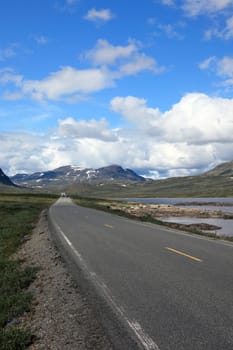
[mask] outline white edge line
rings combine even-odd
[[[122,307],[119,307],[112,297],[110,292],[108,288],[104,283],[100,281],[95,273],[90,271],[81,255],[76,249],[64,233],[58,224],[54,223],[57,229],[65,241],[79,259],[82,264],[84,269],[95,281],[98,285],[105,296],[111,303],[114,308],[117,312],[124,320],[128,325],[133,332],[144,348],[146,350],[160,350],[158,346],[145,332],[141,326],[136,320],[134,321],[128,319]]]

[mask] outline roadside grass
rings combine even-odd
[[[55,198],[47,195],[17,194],[1,194],[0,197],[0,350],[23,350],[30,344],[32,335],[30,334],[30,330],[24,330],[17,326],[17,317],[30,310],[31,295],[27,292],[27,288],[34,279],[36,275],[37,269],[32,267],[26,267],[22,268],[22,261],[13,259],[13,255],[24,241],[29,237],[38,219],[40,212],[54,202]]]
[[[187,227],[185,224],[180,224],[169,222],[165,222],[153,217],[150,215],[137,216],[124,211],[124,207],[126,206],[126,201],[116,201],[108,199],[93,198],[87,197],[72,196],[72,197],[76,203],[82,206],[88,207],[99,210],[112,213],[121,216],[131,219],[140,221],[147,222],[163,226],[180,230],[185,231],[189,233],[203,236],[215,239],[221,239],[233,242],[233,237],[229,236],[218,236],[217,234],[210,232],[206,232],[196,229]],[[122,204],[122,209],[113,209],[112,206]]]

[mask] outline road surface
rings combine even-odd
[[[130,220],[107,213],[75,205],[69,198],[61,198],[50,209],[50,219],[62,245],[67,252],[90,278],[97,289],[111,306],[115,314],[135,340],[137,345],[118,346],[119,350],[138,348],[150,350],[233,350],[233,244],[188,234],[153,224]]]

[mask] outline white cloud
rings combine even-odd
[[[0,69],[0,83],[4,85],[7,84],[13,84],[19,87],[22,86],[23,78],[23,76],[15,73],[15,72],[12,68],[8,67],[4,67],[6,68]]]
[[[110,9],[106,9],[96,10],[95,8],[91,8],[93,9],[90,9],[84,18],[87,20],[95,22],[106,22],[110,20],[114,17]]]
[[[22,172],[27,172],[36,171],[45,168],[48,166],[45,159],[41,155],[43,151],[43,144],[45,138],[25,133],[5,133],[1,132],[0,135],[0,148],[5,151],[0,153],[0,161],[1,167],[8,173],[6,174],[12,175],[19,171]]]
[[[135,124],[138,129],[144,129],[148,137],[155,137],[159,140],[171,143],[185,143],[189,145],[200,145],[210,143],[233,142],[233,121],[232,117],[233,107],[233,100],[229,99],[211,98],[204,94],[194,93],[185,96],[167,112],[162,113],[156,108],[147,107],[145,100],[132,97],[128,97],[124,98],[120,97],[114,98],[111,103],[111,108],[116,112],[122,114],[125,119]]]
[[[130,40],[129,44],[125,46],[115,46],[106,41],[107,40],[99,39],[94,49],[86,52],[85,57],[86,58],[96,65],[116,65],[115,72],[112,73],[115,78],[120,78],[129,75],[133,75],[145,70],[150,70],[157,74],[162,73],[165,68],[158,65],[154,58],[148,56],[140,52],[141,43],[134,40]]]
[[[233,86],[233,57],[226,56],[220,59],[214,56],[209,58],[208,58],[202,62],[199,66],[202,69],[206,69],[211,71],[217,76],[222,79],[222,81],[221,85],[223,85],[231,87]]]
[[[206,40],[210,40],[214,37],[225,40],[231,40],[229,39],[233,38],[233,16],[227,18],[223,29],[220,29],[216,26],[205,31],[204,36],[204,37]]]
[[[153,129],[155,133],[155,128],[160,130],[158,125],[158,121],[161,116],[161,111],[157,108],[150,108],[146,106],[147,101],[145,99],[141,99],[131,96],[126,97],[116,97],[111,101],[110,106],[113,111],[123,116],[125,120],[132,124],[137,126],[141,130],[147,130],[149,133]]]
[[[42,80],[28,80],[10,69],[0,70],[0,83],[5,85],[8,84],[13,84],[19,89],[15,91],[9,90],[4,92],[2,96],[9,100],[28,96],[33,99],[41,102],[51,100],[56,101],[60,100],[68,103],[77,102],[86,98],[90,94],[100,91],[107,88],[111,88],[115,86],[117,80],[130,75],[134,75],[145,70],[149,70],[157,74],[164,72],[164,67],[160,67],[154,59],[140,52],[139,48],[140,44],[132,41],[127,46],[116,46],[112,45],[105,40],[99,40],[94,49],[87,52],[84,56],[100,67],[85,69],[79,69],[69,66],[61,67],[58,71],[51,73]]]
[[[189,145],[202,145],[212,143],[222,143],[233,142],[233,118],[232,120],[233,103],[233,99],[212,98],[204,94],[192,93],[194,94],[189,94],[183,97],[180,102],[172,107],[172,109],[164,114],[162,122],[163,138],[170,142],[184,142]]]
[[[233,36],[233,16],[232,16],[226,20],[226,25],[222,33],[223,38],[229,40],[227,39],[231,39]]]
[[[138,52],[138,48],[135,42],[130,42],[127,46],[123,46],[117,45],[115,46],[111,44],[106,40],[100,38],[97,42],[96,46],[91,50],[86,52],[85,57],[86,58],[96,65],[110,64],[114,64],[117,60],[122,59],[126,59],[130,57],[136,52]]]
[[[213,164],[233,159],[233,99],[215,98],[199,93],[194,93],[186,95],[166,112],[161,112],[158,108],[149,107],[146,100],[131,96],[123,97],[115,97],[111,102],[111,109],[125,119],[126,125],[119,128],[111,128],[105,119],[77,120],[71,117],[60,120],[56,128],[43,135],[14,133],[0,133],[0,145],[1,149],[0,160],[1,167],[10,174],[20,171],[31,172],[52,169],[65,164],[70,164],[88,167],[97,167],[117,163],[155,177],[162,177],[194,174],[205,170]]]
[[[233,78],[233,57],[226,56],[219,60],[218,59],[217,66],[217,74],[222,77]]]
[[[208,58],[203,61],[199,64],[199,68],[202,69],[207,69],[211,67],[212,63],[215,63],[216,61],[216,57],[214,56],[212,56]]]
[[[140,55],[135,55],[130,62],[123,64],[119,67],[119,71],[122,76],[136,74],[144,70],[149,70],[157,74],[164,72],[165,68],[161,66],[158,66],[156,61],[151,57],[147,56],[143,54],[138,54]]]
[[[58,71],[51,74],[46,78],[40,81],[34,80],[25,80],[23,83],[23,87],[22,89],[25,95],[30,95],[34,99],[42,101],[43,100],[55,100],[66,99],[66,97],[79,94],[87,94],[95,92],[103,89],[109,87],[113,86],[113,82],[110,76],[107,71],[99,69],[90,69],[78,70],[72,67],[66,66],[68,67],[63,67]]]
[[[233,5],[233,0],[180,0],[182,1],[174,0],[161,0],[162,4],[170,6],[180,6],[186,14],[187,15],[191,17],[194,17],[199,15],[203,15],[218,14],[223,11],[231,9]]]
[[[233,4],[233,0],[184,0],[183,3],[182,7],[186,14],[190,16],[196,16],[202,14],[206,14],[217,13],[220,11],[230,8]]]
[[[98,121],[93,119],[87,121],[83,120],[77,121],[72,118],[67,118],[59,121],[58,130],[58,135],[80,139],[84,138],[97,139],[108,142],[109,141],[113,142],[117,141],[117,138],[113,131],[110,130],[108,123],[104,118]]]

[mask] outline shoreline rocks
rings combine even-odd
[[[109,207],[115,210],[122,210],[127,213],[140,217],[141,216],[149,215],[154,218],[167,217],[183,217],[208,218],[214,218],[233,219],[233,214],[229,213],[219,210],[211,210],[195,208],[182,208],[175,205],[157,204],[151,204],[131,203],[129,202],[125,204],[120,203],[118,204],[115,203]]]
[[[187,229],[199,231],[216,231],[222,228],[219,226],[213,225],[206,223],[202,223],[201,220],[203,218],[212,218],[229,219],[233,219],[233,214],[225,212],[221,210],[210,210],[198,208],[182,208],[175,205],[157,204],[153,204],[133,203],[130,202],[126,203],[115,203],[110,206],[111,209],[124,211],[124,212],[137,217],[142,217],[149,216],[152,218],[157,219],[169,217],[181,217],[200,218],[200,223],[184,224],[173,222],[166,222],[166,225],[173,228],[182,229]]]

